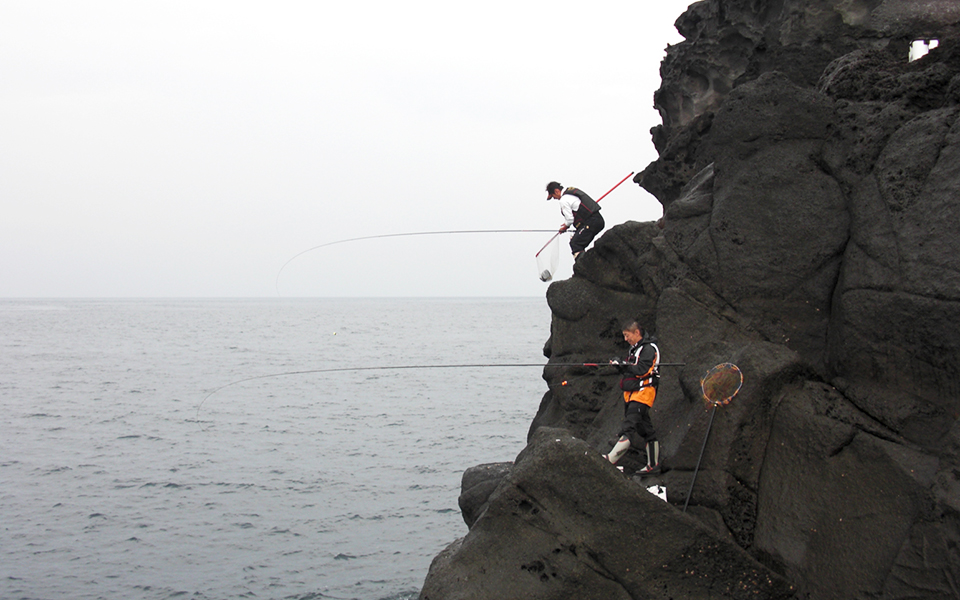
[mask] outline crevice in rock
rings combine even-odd
[[[838,455],[851,445],[858,434],[858,430],[856,428],[852,428],[849,436],[831,451],[828,456],[832,459]]]

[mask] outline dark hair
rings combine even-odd
[[[641,336],[645,337],[646,333],[644,329],[640,324],[638,319],[632,319],[623,322],[622,331],[629,331],[638,330],[641,334]]]
[[[561,184],[555,181],[552,181],[547,184],[546,189],[548,193],[548,194],[552,194],[555,189],[562,189],[563,187]]]

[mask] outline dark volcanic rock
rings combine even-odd
[[[896,439],[867,416],[850,409],[830,386],[808,383],[783,395],[769,436],[778,443],[768,445],[757,495],[759,502],[753,547],[759,555],[766,554],[791,581],[802,581],[804,590],[814,598],[891,597],[882,595],[885,587],[913,588],[912,593],[939,588],[939,594],[949,594],[945,581],[952,577],[957,565],[903,565],[900,575],[890,568],[902,553],[922,556],[924,540],[935,541],[943,549],[957,541],[956,517],[944,519],[934,497],[933,483],[941,464],[936,457],[889,439]],[[838,415],[837,407],[847,413]]]
[[[857,50],[868,50],[904,61],[907,56],[909,41],[920,38],[957,38],[960,30],[960,4],[952,0],[884,0],[705,0],[693,4],[675,23],[686,42],[669,47],[661,68],[662,85],[653,98],[664,123],[651,132],[661,157],[634,179],[666,204],[676,199],[686,182],[711,161],[700,155],[699,140],[710,128],[713,115],[737,86],[772,71],[777,71],[800,87],[813,87],[833,60]]]
[[[723,598],[764,599],[789,598],[793,592],[786,582],[727,539],[717,535],[694,518],[669,505],[624,476],[581,441],[560,430],[544,428],[537,432],[468,534],[435,559],[420,596],[425,600],[450,599],[538,599]],[[602,493],[583,493],[587,490],[602,490]]]
[[[467,469],[463,475],[461,485],[461,494],[457,500],[464,520],[467,526],[471,527],[487,507],[489,497],[498,486],[504,477],[508,474],[513,463],[505,462],[480,465]]]
[[[822,169],[818,158],[834,121],[832,100],[811,90],[797,87],[778,73],[770,73],[733,91],[715,117],[711,135],[704,144],[714,175],[693,190],[705,212],[685,217],[686,197],[668,206],[665,238],[699,280],[706,284],[768,340],[787,341],[811,362],[819,361],[827,331],[827,317],[849,231],[846,200],[837,181]]]
[[[656,99],[665,124],[652,133],[661,157],[636,179],[665,205],[661,224],[629,222],[612,227],[577,261],[572,279],[551,284],[546,297],[553,313],[544,378],[549,385],[530,429],[531,444],[512,467],[503,464],[487,477],[465,475],[461,504],[471,532],[436,559],[424,587],[423,598],[634,598],[765,597],[895,599],[960,597],[960,43],[960,3],[943,0],[704,1],[694,4],[676,23],[688,41],[668,50]],[[652,416],[660,441],[668,503],[664,503],[602,461],[617,435],[624,406],[612,368],[567,367],[570,362],[600,362],[626,351],[619,324],[635,317],[657,336],[664,361],[686,366],[665,367]],[[732,403],[714,410],[703,403],[699,378],[721,361],[739,364],[745,383]],[[913,38],[939,38],[940,46],[918,61],[907,63],[907,46]],[[629,473],[645,460],[633,449],[620,463]]]

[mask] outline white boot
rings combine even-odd
[[[625,436],[622,436],[617,442],[606,457],[612,464],[616,464],[619,459],[625,454],[630,447],[629,439]]]
[[[637,472],[642,475],[655,473],[660,471],[659,458],[659,441],[651,441],[646,444],[647,464],[644,468],[641,469]]]

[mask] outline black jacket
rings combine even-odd
[[[621,389],[625,391],[635,391],[648,386],[658,387],[659,381],[659,366],[660,358],[655,336],[648,335],[631,348],[626,361],[617,366],[623,375],[620,382]]]

